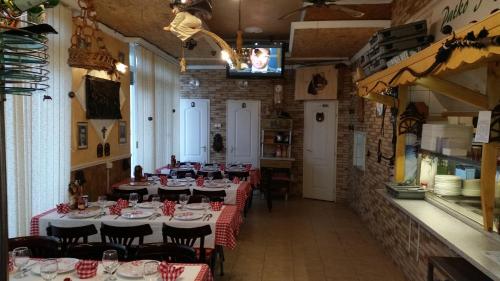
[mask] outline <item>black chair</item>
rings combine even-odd
[[[139,195],[138,202],[139,203],[143,202],[144,195],[148,195],[148,191],[147,188],[142,188],[140,189],[131,190],[113,189],[113,190],[111,195],[108,195],[108,200],[111,200],[115,201],[119,199],[121,199],[128,200],[131,193],[136,193]]]
[[[168,176],[167,174],[155,173],[144,173],[144,177],[146,178],[155,176],[158,177],[164,176]]]
[[[164,244],[171,243],[178,245],[182,245],[187,246],[192,248],[197,240],[199,240],[199,254],[198,261],[203,263],[207,262],[206,250],[204,246],[205,241],[205,237],[212,233],[211,227],[209,225],[205,225],[200,227],[190,228],[180,228],[169,226],[164,223],[162,230],[163,240]]]
[[[210,174],[213,176],[213,179],[223,179],[222,172],[220,171],[205,171],[199,170],[197,174],[197,177],[201,176],[205,178]]]
[[[162,202],[166,200],[173,201],[178,201],[179,199],[179,195],[183,194],[190,195],[191,195],[191,193],[190,189],[173,190],[169,189],[158,188],[158,194],[160,197],[160,199]]]
[[[195,171],[191,169],[192,170],[177,169],[177,170],[171,170],[170,172],[170,176],[172,176],[172,173],[175,171],[176,175],[178,179],[185,178],[187,173],[191,174],[191,177],[193,177],[197,174],[196,173]]]
[[[211,202],[212,201],[219,202],[224,202],[224,198],[226,197],[226,193],[225,190],[212,190],[214,191],[205,190],[193,189],[193,197],[196,198],[201,198],[201,196],[205,196],[209,198]],[[192,203],[197,203],[195,202],[194,202]]]
[[[196,251],[192,248],[184,245],[180,245],[172,243],[162,244],[164,243],[154,243],[150,244],[146,244],[142,245],[137,248],[137,252],[134,258],[136,260],[152,260],[173,262],[180,263],[194,263],[198,262],[196,255]]]
[[[234,177],[238,177],[240,179],[248,178],[249,176],[249,172],[245,171],[229,171],[227,172],[229,180],[233,180]]]
[[[127,260],[128,255],[126,246],[110,243],[103,243],[97,242],[99,243],[89,243],[72,245],[68,247],[66,256],[69,257],[80,259],[101,260],[104,251],[109,250],[117,250],[119,260],[123,261]]]
[[[180,162],[180,166],[184,166],[189,165],[193,166],[201,164],[198,162]]]
[[[120,227],[116,226],[112,226],[102,223],[100,228],[101,242],[104,243],[110,243],[122,245],[126,246],[128,250],[129,248],[137,237],[138,245],[142,245],[144,242],[144,237],[153,233],[151,226],[149,224],[145,224],[136,226]]]
[[[8,247],[9,251],[19,247],[27,247],[31,252],[31,257],[36,258],[57,258],[61,256],[61,246],[60,242],[57,238],[53,237],[45,236],[23,236],[25,237],[8,238]]]
[[[69,246],[74,245],[80,243],[88,243],[88,237],[97,234],[98,232],[94,224],[87,225],[78,227],[60,227],[52,225],[51,226],[50,222],[46,230],[48,236],[53,236],[59,238],[61,245],[61,251],[63,255],[65,255]]]

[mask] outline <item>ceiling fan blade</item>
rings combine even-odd
[[[302,7],[298,9],[292,11],[280,17],[279,20],[282,20],[287,18],[293,15],[302,11],[304,11],[313,6],[305,6],[303,7]]]
[[[347,14],[353,17],[358,18],[362,17],[366,14],[365,13],[349,8],[337,4],[333,4],[328,4],[327,5],[329,8],[337,10]]]

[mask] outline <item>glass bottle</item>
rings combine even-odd
[[[83,196],[79,196],[78,200],[78,204],[77,206],[78,210],[85,210],[86,206],[85,200],[84,200]]]

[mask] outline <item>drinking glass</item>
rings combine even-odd
[[[230,182],[229,177],[229,173],[223,173],[224,183],[228,184]]]
[[[101,214],[105,214],[105,209],[104,211],[107,201],[107,197],[104,195],[100,196],[98,196],[98,200],[97,201],[100,208],[100,212]]]
[[[192,178],[192,174],[190,173],[186,173],[185,176],[187,182],[191,182]]]
[[[213,177],[213,173],[212,172],[208,172],[207,177],[209,181],[210,185],[212,183]]]
[[[58,264],[57,259],[47,259],[40,262],[40,273],[43,280],[48,281],[55,279],[58,273]]]
[[[157,213],[158,213],[158,209],[160,206],[160,197],[157,195],[153,195],[151,198],[151,202],[154,209],[154,212]]]
[[[160,275],[159,272],[158,268],[159,266],[159,262],[157,261],[148,261],[144,263],[144,268],[143,277],[145,281],[156,281],[158,280]]]
[[[177,183],[177,171],[173,170],[172,170],[170,174],[172,178],[174,183]]]
[[[204,213],[205,214],[207,214],[208,210],[210,206],[210,198],[206,196],[202,196],[201,199],[201,206],[203,207]]]
[[[136,209],[136,206],[139,200],[139,194],[137,193],[130,193],[129,197],[129,201],[132,205],[132,208],[135,209]]]
[[[116,279],[113,275],[119,265],[118,256],[118,254],[116,250],[107,250],[103,252],[102,260],[102,264],[106,273],[110,275],[106,280],[111,280],[109,281],[116,280]]]
[[[181,205],[181,210],[184,210],[185,205],[188,203],[189,199],[189,195],[185,194],[180,194],[179,197],[179,201]]]
[[[14,258],[14,263],[18,270],[18,272],[15,277],[16,278],[23,278],[27,276],[26,272],[24,269],[28,263],[30,259],[30,250],[26,247],[18,247],[13,250],[12,254]]]

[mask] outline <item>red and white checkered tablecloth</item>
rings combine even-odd
[[[261,177],[260,169],[254,168],[256,169],[251,169],[249,172],[249,178],[250,184],[254,187],[260,185]]]
[[[39,219],[44,216],[52,212],[54,212],[58,210],[55,208],[35,216],[31,218],[30,227],[30,235],[34,236],[38,236],[39,234]]]
[[[213,281],[213,276],[209,267],[205,264],[187,264],[190,265],[201,265],[201,269],[198,275],[195,280],[196,281]]]
[[[242,222],[241,212],[238,210],[237,206],[225,205],[220,216],[216,223],[215,244],[227,247],[233,250],[236,246],[236,237],[239,232],[240,226]]]
[[[236,204],[240,212],[244,210],[246,201],[249,196],[251,196],[252,188],[250,182],[244,181],[243,180],[238,187],[236,195]]]

